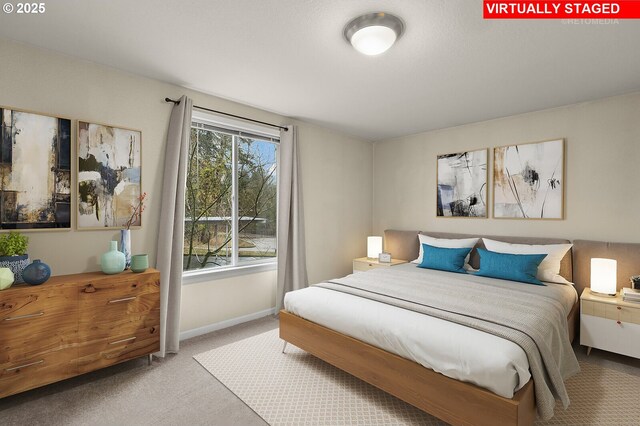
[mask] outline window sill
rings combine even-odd
[[[183,272],[182,279],[182,284],[187,285],[194,284],[245,275],[269,271],[277,270],[277,261],[270,261],[268,262],[215,269],[200,270]]]

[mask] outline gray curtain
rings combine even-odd
[[[297,127],[288,125],[288,131],[281,130],[280,135],[279,156],[280,154],[278,185],[278,233],[276,310],[279,311],[283,306],[284,296],[286,292],[306,287],[308,286],[305,248],[302,191],[298,153]]]
[[[179,348],[179,328],[183,259],[184,206],[188,153],[192,113],[192,100],[182,95],[179,104],[174,105],[170,119],[165,154],[165,160],[160,211],[160,221],[158,233],[157,266],[161,274],[161,283],[160,356],[164,357],[166,353],[176,353]]]

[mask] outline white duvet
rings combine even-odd
[[[287,293],[283,302],[287,311],[306,319],[413,361],[451,378],[476,384],[508,399],[531,379],[526,353],[516,344],[505,339],[454,323],[356,296],[316,287],[309,288]],[[571,285],[548,284],[567,288],[562,301],[568,313],[577,299],[577,293]],[[395,268],[416,268],[411,264],[395,266]]]

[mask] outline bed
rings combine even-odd
[[[284,309],[280,314],[280,337],[285,340],[373,385],[378,387],[447,422],[460,425],[504,424],[519,425],[532,424],[536,416],[534,387],[529,375],[526,355],[512,342],[501,342],[492,336],[482,340],[482,331],[466,332],[464,326],[456,324],[443,325],[441,318],[423,318],[420,324],[418,315],[366,299],[362,300],[337,295],[329,289],[312,287],[301,291],[288,293]],[[387,230],[385,234],[385,248],[395,258],[412,260],[418,256],[418,231],[401,231]],[[565,315],[567,338],[573,340],[578,309],[576,291],[570,286],[558,286]],[[464,368],[450,368],[441,364],[452,353],[468,353],[474,344],[482,349],[500,348],[494,355],[488,354],[489,363],[470,362],[469,358],[460,360]],[[414,330],[438,330],[440,335],[423,336],[408,332],[403,340],[395,341],[399,330],[395,325],[376,322],[376,318],[385,318],[394,308],[400,323],[415,324]],[[527,244],[560,244],[568,241],[559,239],[489,237],[507,242]],[[573,281],[571,251],[562,260],[560,273],[568,280]],[[420,346],[420,341],[439,339],[449,345],[437,353]],[[415,273],[415,264],[386,268],[409,277]],[[427,233],[438,238],[468,238],[470,235]],[[478,264],[477,250],[473,249],[469,263],[473,266]],[[437,274],[451,274],[433,270],[431,279],[445,279]],[[387,327],[381,337],[372,332]],[[471,376],[464,376],[465,368],[471,370]],[[445,336],[462,336],[456,341]],[[502,369],[507,372],[494,381]],[[355,323],[355,328],[349,328],[349,322]],[[482,239],[477,246],[482,247]]]

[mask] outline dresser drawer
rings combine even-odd
[[[354,272],[359,271],[366,271],[377,268],[382,267],[388,267],[388,265],[382,265],[375,263],[368,263],[357,261],[353,261],[353,270]]]
[[[586,300],[582,300],[582,309],[581,311],[583,314],[607,319],[629,323],[640,324],[640,305],[638,308],[625,305],[617,304],[595,302]]]
[[[88,372],[158,351],[160,343],[160,324],[138,330],[133,333],[127,333],[113,336],[109,338],[93,341],[80,345],[78,349],[78,370],[80,374]]]
[[[77,374],[77,367],[76,363],[77,353],[77,348],[74,347],[51,352],[19,361],[6,363],[0,363],[0,398],[67,378]]]
[[[83,311],[79,317],[78,330],[78,341],[90,341],[104,339],[125,334],[131,334],[141,329],[159,325],[160,321],[159,296],[157,293],[154,295],[148,295],[145,299],[155,298],[157,303],[150,310],[136,311],[139,307],[150,308],[147,303],[140,303],[130,302],[131,307],[121,304],[112,307],[106,307],[89,311]],[[144,299],[141,295],[140,299]]]
[[[25,360],[37,355],[71,346],[77,338],[77,304],[74,300],[77,296],[75,289],[62,287],[45,288],[25,288],[21,294],[14,294],[4,297],[0,292],[0,364],[8,362]]]
[[[0,293],[0,327],[10,325],[8,326],[13,327],[28,323],[33,323],[34,320],[41,319],[51,315],[68,313],[69,307],[76,304],[77,296],[75,288],[71,287],[55,286],[18,286]]]
[[[147,274],[143,276],[129,276],[124,280],[114,284],[112,280],[92,283],[84,286],[80,294],[78,333],[79,341],[89,341],[105,339],[115,336],[128,335],[134,333],[138,330],[158,325],[160,321],[160,296],[157,276]],[[84,292],[88,288],[91,292]]]
[[[125,276],[114,275],[113,277],[103,277],[93,280],[88,280],[79,287],[79,303],[82,310],[89,310],[102,307],[131,306],[135,304],[144,303],[142,296],[152,293],[159,293],[159,274],[129,274]],[[140,311],[144,310],[144,306],[136,308]]]
[[[23,320],[14,324],[10,322],[0,322],[0,364],[8,362],[17,362],[49,352],[73,346],[77,339],[77,317],[75,313],[75,305],[72,305],[69,314],[44,315],[27,320]]]
[[[586,346],[605,350],[633,357],[640,358],[640,325],[632,323],[619,322],[596,316],[581,314],[580,344]]]

